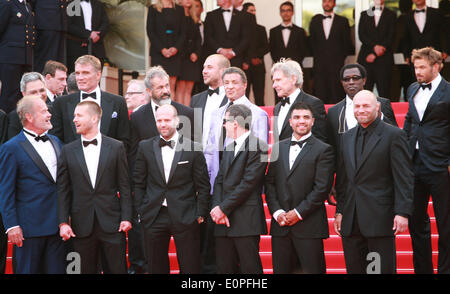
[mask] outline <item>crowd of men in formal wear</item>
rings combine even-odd
[[[254,20],[250,15],[236,12],[229,1],[218,1],[220,8],[208,13],[205,22],[205,39],[218,46],[202,62],[201,77],[206,89],[189,98],[189,106],[175,100],[172,71],[174,64],[155,64],[147,70],[144,80],[130,80],[124,97],[103,91],[99,86],[103,63],[95,54],[80,54],[70,65],[48,59],[40,72],[24,70],[17,84],[21,98],[9,113],[0,112],[0,232],[0,271],[5,269],[7,240],[14,244],[14,273],[67,273],[67,253],[76,252],[80,258],[79,273],[170,273],[169,240],[174,239],[181,273],[264,273],[259,252],[260,236],[268,233],[263,204],[263,193],[271,216],[270,230],[274,273],[326,273],[326,266],[323,242],[329,235],[325,201],[336,202],[334,230],[342,239],[347,273],[367,273],[368,254],[376,252],[381,260],[380,273],[396,273],[395,235],[408,231],[412,236],[415,273],[433,273],[430,220],[427,211],[429,196],[432,196],[439,237],[438,273],[450,273],[450,84],[440,75],[446,54],[429,46],[417,47],[415,43],[407,55],[417,80],[407,88],[408,111],[403,129],[399,128],[389,99],[379,97],[367,88],[374,77],[372,63],[387,52],[389,46],[375,43],[363,62],[336,66],[331,74],[331,67],[314,70],[316,78],[337,74],[336,93],[330,78],[320,87],[338,102],[325,112],[325,100],[304,92],[305,79],[300,60],[282,51],[271,68],[272,86],[279,100],[274,107],[270,126],[269,115],[247,97],[251,82],[251,65],[261,65],[262,56],[251,58],[246,69],[244,51],[232,46],[232,38],[223,43],[218,39],[221,30],[238,39],[241,34],[218,28],[215,19],[231,21],[230,30]],[[332,12],[335,2],[323,0],[326,16],[312,19],[310,33],[317,29],[324,46],[339,54],[338,45],[329,45],[337,22],[346,23]],[[32,9],[25,0],[0,0],[0,14],[9,9],[20,9],[23,16]],[[14,87],[3,71],[10,68],[0,59],[1,91]],[[164,20],[165,1],[159,1],[149,13]],[[163,31],[175,45],[176,24],[172,23]],[[292,40],[296,34],[294,28],[281,31],[280,41]],[[279,8],[284,21],[293,8],[287,1]],[[376,9],[364,12],[381,26],[386,8],[382,8],[383,16],[376,20]],[[92,42],[103,33],[92,30]],[[170,47],[161,54],[174,57]],[[85,2],[94,6],[95,0]]]

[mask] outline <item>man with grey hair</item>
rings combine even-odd
[[[67,80],[66,91],[69,95],[80,91],[79,90],[76,80],[75,72],[73,72],[68,76]]]
[[[292,105],[296,103],[301,102],[308,104],[312,108],[315,121],[312,130],[313,135],[324,142],[328,142],[328,126],[325,109],[323,102],[319,99],[306,93],[302,90],[303,82],[303,73],[300,64],[293,60],[288,59],[279,61],[273,65],[271,71],[273,86],[280,100],[274,107],[273,134],[275,142],[292,137],[292,129],[289,125],[289,119]]]
[[[49,109],[50,114],[52,111],[52,105],[51,101],[47,98],[47,90],[45,84],[45,79],[40,73],[36,72],[29,72],[22,75],[20,83],[20,90],[23,96],[39,96],[46,104]],[[19,115],[15,109],[8,114],[9,122],[7,135],[8,139],[10,139],[18,134],[22,129],[22,124],[19,118]]]
[[[124,96],[127,104],[127,107],[130,112],[134,112],[136,111],[142,106],[147,103],[147,97],[145,88],[145,84],[144,82],[140,80],[133,79],[128,82],[128,86],[127,91]]]

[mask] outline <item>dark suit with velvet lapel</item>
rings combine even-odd
[[[57,190],[56,183],[43,160],[35,149],[22,132],[0,147],[0,205],[0,211],[2,215],[5,230],[19,225],[23,232],[24,240],[23,247],[16,249],[17,264],[16,273],[32,274],[45,273],[65,273],[64,256],[64,247],[58,235],[57,204]],[[54,150],[57,159],[62,145],[56,137],[49,135],[49,139]],[[33,246],[41,246],[42,250],[37,252]],[[57,247],[50,247],[52,243]],[[45,268],[40,267],[46,264]]]
[[[210,186],[205,159],[200,145],[184,137],[179,137],[167,182],[165,175],[162,154],[163,150],[159,145],[160,136],[157,136],[140,142],[137,154],[133,176],[135,192],[135,205],[141,217],[141,221],[144,231],[145,245],[150,273],[160,273],[168,274],[170,269],[167,253],[170,238],[173,234],[176,244],[178,259],[182,273],[200,273],[200,234],[197,220],[200,216],[206,218],[209,212]],[[162,206],[164,199],[166,199],[167,207]]]
[[[92,185],[83,150],[81,138],[64,146],[61,153],[58,169],[58,209],[59,223],[65,223],[70,224],[75,235],[74,242],[74,249],[79,252],[83,261],[81,268],[81,273],[95,273],[100,243],[106,246],[104,251],[109,269],[112,273],[126,273],[125,240],[125,233],[118,232],[121,221],[131,221],[131,212],[132,208],[126,152],[123,143],[109,137],[102,135],[98,167],[95,185]]]
[[[414,101],[420,87],[417,82],[412,84],[408,89],[407,93],[409,104],[409,109],[405,119],[404,130],[408,136],[409,151],[414,161],[415,184],[414,189],[414,213],[410,221],[410,230],[412,238],[414,253],[414,265],[416,273],[433,273],[430,221],[426,209],[428,205],[429,196],[431,193],[439,234],[439,242],[438,273],[450,273],[450,219],[449,214],[450,200],[450,184],[448,168],[450,164],[450,85],[446,80],[442,79],[429,101],[426,107],[422,120],[420,120]],[[415,149],[418,142],[420,149]]]
[[[357,161],[356,147],[360,126],[351,129],[342,135],[341,139],[346,148],[341,148],[338,158],[342,176],[336,184],[336,195],[337,205],[336,212],[342,214],[341,234],[343,238],[344,252],[348,273],[366,273],[366,261],[367,247],[381,255],[381,273],[395,273],[395,241],[393,227],[394,215],[400,215],[406,217],[412,215],[413,177],[411,160],[407,149],[406,136],[404,132],[398,128],[385,123],[378,118],[373,122],[371,135],[366,139],[364,150]]]
[[[259,255],[259,243],[260,235],[267,233],[263,205],[261,196],[268,157],[267,152],[267,144],[250,133],[238,153],[234,157],[234,151],[225,151],[223,157],[218,174],[215,180],[212,208],[219,206],[230,221],[230,228],[223,225],[216,225],[215,231],[216,241],[216,256],[218,273],[236,273],[238,262],[242,273],[262,273],[262,267]],[[226,150],[230,150],[231,144],[226,147]]]
[[[325,273],[325,259],[322,239],[328,238],[328,221],[324,201],[326,200],[333,181],[334,159],[334,153],[331,146],[311,136],[301,150],[291,168],[289,164],[290,143],[291,139],[285,139],[279,143],[278,154],[272,153],[266,178],[265,185],[266,200],[271,214],[281,209],[287,212],[295,208],[303,219],[292,226],[280,226],[276,220],[272,217],[271,227],[274,273],[293,273],[292,261],[299,257],[302,271],[306,273]]]

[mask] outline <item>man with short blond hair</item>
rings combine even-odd
[[[404,130],[408,136],[410,156],[413,158],[415,179],[414,188],[414,209],[409,228],[411,233],[414,256],[414,267],[416,273],[433,274],[430,221],[427,211],[430,193],[432,198],[439,238],[438,245],[439,252],[438,261],[438,273],[450,273],[450,176],[450,119],[448,110],[450,109],[450,85],[440,74],[443,64],[442,53],[430,47],[427,47],[412,51],[412,62],[414,66],[417,81],[408,88],[407,94],[409,109],[405,119]]]

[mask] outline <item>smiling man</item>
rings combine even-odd
[[[100,132],[108,136],[123,142],[127,148],[129,144],[130,131],[127,106],[124,98],[107,92],[101,91],[99,84],[101,77],[101,64],[99,59],[90,55],[85,55],[78,58],[75,63],[75,72],[77,84],[80,92],[61,97],[55,100],[53,105],[52,120],[53,128],[50,132],[55,135],[66,144],[71,142],[79,138],[73,123],[74,111],[77,104],[86,99],[94,100],[102,109],[102,117],[100,123]]]
[[[411,160],[407,148],[406,136],[403,131],[380,120],[379,115],[380,104],[373,93],[363,89],[353,97],[354,107],[354,115],[358,123],[357,127],[351,129],[342,135],[342,144],[348,147],[339,149],[338,164],[341,176],[336,181],[336,195],[337,205],[334,226],[335,232],[342,238],[347,274],[361,274],[368,273],[368,254],[376,251],[381,262],[378,271],[383,274],[391,274],[396,273],[395,235],[408,230],[408,218],[412,213],[413,187],[413,177]]]

